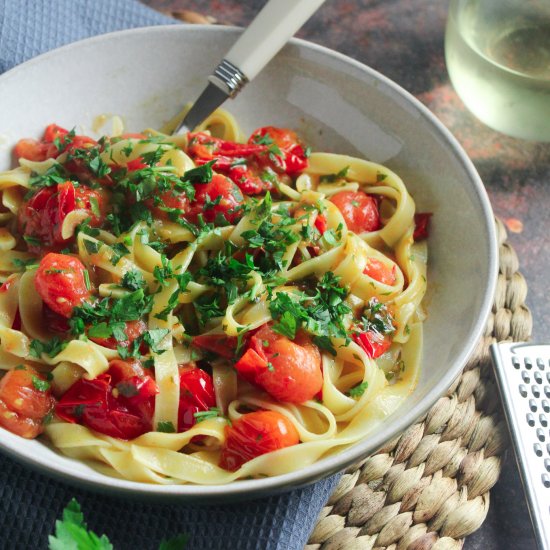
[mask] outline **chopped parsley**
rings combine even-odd
[[[362,396],[368,387],[368,383],[369,382],[365,381],[356,386],[352,387],[349,391],[348,393],[350,397],[354,398]]]
[[[157,430],[158,432],[167,433],[176,433],[176,429],[171,421],[161,421],[157,423]]]

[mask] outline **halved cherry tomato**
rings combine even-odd
[[[230,179],[223,175],[214,173],[212,179],[209,183],[201,184],[195,184],[195,200],[191,203],[187,216],[189,220],[195,223],[201,213],[206,222],[214,222],[218,216],[224,219],[231,224],[236,223],[242,214],[239,207],[243,204],[244,198],[240,190]]]
[[[23,365],[6,373],[0,381],[0,426],[22,437],[31,439],[43,432],[43,420],[52,411],[55,402],[44,376],[38,373],[33,367]]]
[[[46,127],[43,136],[43,141],[45,142],[52,143],[55,139],[62,138],[68,134],[68,130],[61,127],[56,124],[51,124]]]
[[[231,427],[225,427],[226,440],[222,448],[219,465],[226,470],[233,471],[237,470],[246,462],[261,455],[294,445],[299,444],[299,434],[290,420],[282,414],[275,411],[258,411],[242,415]]]
[[[363,273],[375,280],[386,285],[392,286],[396,283],[395,269],[395,265],[391,268],[381,261],[375,258],[369,258]]]
[[[257,129],[252,134],[249,140],[249,144],[254,144],[259,142],[270,141],[279,149],[280,153],[272,148],[269,155],[264,154],[262,157],[265,162],[271,165],[274,170],[283,172],[289,175],[293,176],[303,171],[307,168],[308,162],[305,152],[300,142],[296,133],[291,130],[269,126]]]
[[[330,197],[330,201],[336,205],[342,214],[349,230],[356,233],[371,232],[381,228],[380,217],[377,200],[373,197],[362,191],[342,191]]]
[[[103,338],[89,336],[90,340],[104,347],[111,349],[117,349],[118,346],[125,348],[129,347],[134,341],[147,331],[148,327],[146,323],[143,320],[140,319],[126,322],[124,332],[126,335],[127,339],[122,341],[117,341],[115,337]]]
[[[194,336],[192,341],[194,346],[215,353],[220,356],[230,359],[234,358],[237,345],[237,338],[226,336],[223,334],[210,335],[206,334],[202,335]]]
[[[374,331],[367,331],[353,336],[354,341],[363,348],[366,354],[371,358],[377,358],[386,352],[391,347],[391,340],[388,335],[384,335]]]
[[[14,149],[14,154],[17,159],[26,159],[31,161],[40,162],[45,160],[57,152],[57,150],[53,144],[43,142],[30,138],[25,138],[18,141]]]
[[[39,253],[45,249],[52,249],[57,250],[63,248],[70,240],[63,239],[61,231],[64,219],[69,213],[75,210],[85,210],[89,218],[90,227],[99,227],[103,221],[104,215],[104,203],[102,195],[96,191],[82,186],[75,187],[72,181],[67,181],[54,187],[41,188],[29,201],[20,207],[18,215],[18,223],[20,231],[25,235],[29,251]]]
[[[45,304],[55,312],[67,318],[71,317],[73,308],[80,305],[91,296],[91,292],[87,287],[84,275],[85,267],[79,259],[66,255],[54,253],[48,253],[41,261],[35,276],[35,287]]]
[[[414,217],[415,227],[413,235],[413,239],[416,241],[422,240],[428,238],[429,234],[428,230],[430,219],[433,213],[416,213]]]
[[[319,350],[305,333],[300,332],[293,341],[282,335],[277,333],[268,325],[265,325],[251,337],[247,351],[235,365],[237,372],[245,379],[261,387],[276,399],[284,402],[301,403],[313,398],[322,388],[323,380],[321,368],[321,358]]]
[[[62,397],[56,407],[56,414],[62,419],[72,423],[80,423],[100,433],[121,439],[130,440],[152,430],[152,418],[154,410],[154,397],[158,392],[158,387],[152,378],[144,373],[139,361],[134,360],[130,361],[115,360],[110,362],[108,371],[91,380],[81,379],[74,383]]]
[[[216,405],[215,395],[212,377],[200,368],[193,368],[189,369],[183,368],[180,371],[180,397],[178,415],[178,432],[182,432],[191,428],[196,422],[195,413],[209,410]]]

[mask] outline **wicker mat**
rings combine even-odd
[[[485,519],[489,508],[489,492],[500,476],[501,456],[508,444],[506,423],[501,412],[489,355],[489,345],[496,341],[524,341],[530,339],[532,324],[531,314],[524,303],[528,287],[518,268],[518,257],[506,240],[507,236],[502,222],[496,221],[499,243],[499,275],[493,307],[484,335],[463,372],[448,391],[431,409],[426,416],[373,455],[348,469],[323,510],[305,550],[364,550],[377,549],[398,550],[446,550],[462,548],[464,538],[479,528]]]

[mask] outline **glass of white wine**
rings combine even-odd
[[[451,81],[456,91],[473,114],[490,127],[511,136],[531,140],[550,142],[550,0],[451,0],[445,39],[445,51],[447,67]]]

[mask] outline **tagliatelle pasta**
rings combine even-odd
[[[269,127],[256,130],[245,144],[234,118],[221,110],[190,135],[172,136],[150,130],[139,134],[124,134],[120,124],[115,124],[116,135],[96,140],[50,125],[41,141],[24,139],[15,146],[20,165],[0,174],[2,201],[0,224],[0,368],[7,372],[0,382],[0,426],[26,437],[44,436],[63,453],[111,475],[147,483],[223,484],[241,478],[279,475],[305,467],[368,436],[370,429],[399,407],[416,385],[422,357],[422,300],[426,290],[426,215],[415,215],[415,205],[400,177],[385,166],[353,157],[309,151],[290,130]]]

